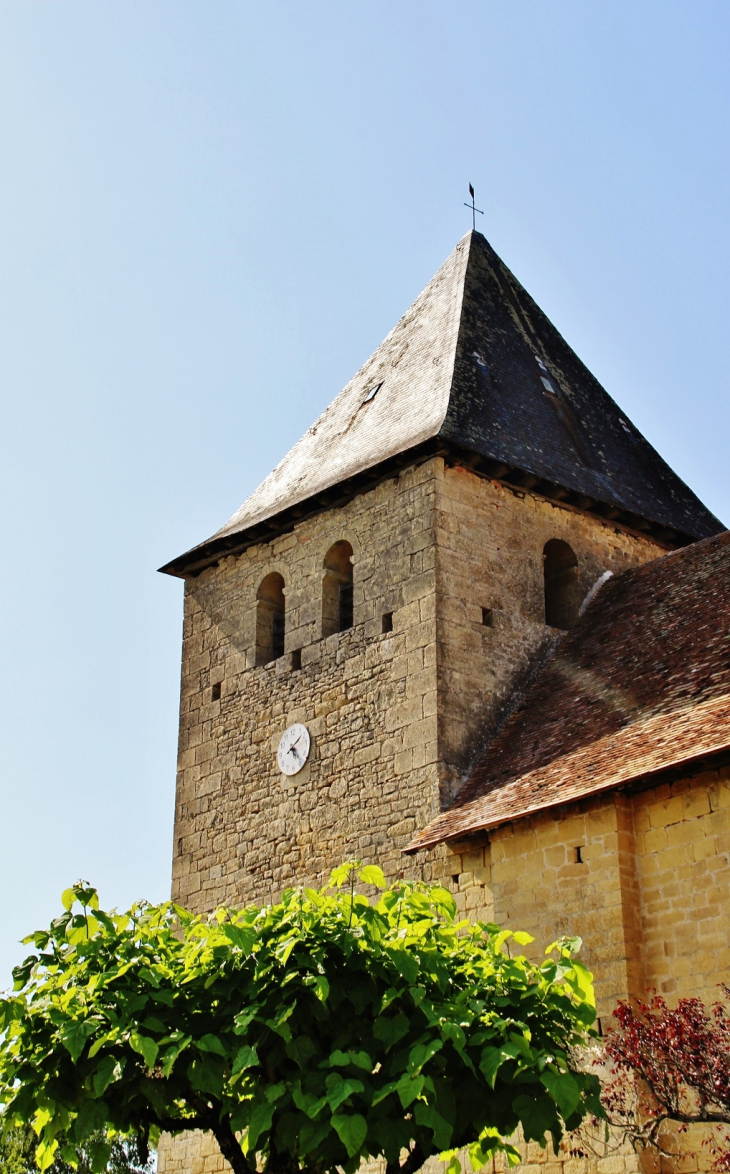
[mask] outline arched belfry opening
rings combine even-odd
[[[577,622],[581,601],[580,586],[578,580],[578,568],[576,555],[568,543],[558,539],[551,539],[546,543],[543,553],[544,577],[545,622],[552,627],[567,630]]]
[[[285,642],[285,610],[284,579],[278,572],[271,572],[262,580],[257,593],[256,626],[256,665],[263,665],[283,655]]]
[[[353,626],[353,574],[352,559],[353,551],[349,542],[341,540],[331,546],[324,558],[324,572],[322,594],[322,633],[323,637],[349,629]]]

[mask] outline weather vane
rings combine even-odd
[[[470,182],[469,185],[469,193],[471,197],[471,203],[464,202],[464,206],[471,208],[473,217],[473,230],[475,231],[476,227],[475,216],[477,212],[483,215],[483,211],[475,208],[475,195],[474,188]]]

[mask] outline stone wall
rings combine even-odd
[[[559,930],[585,933],[594,954],[606,960],[605,1002],[627,985],[621,958],[630,929],[620,923],[626,829],[615,801],[586,807],[580,828],[553,819],[497,832],[490,843],[403,857],[402,849],[452,795],[515,687],[554,632],[544,624],[542,551],[549,538],[563,538],[575,550],[582,593],[607,569],[617,572],[658,554],[655,544],[619,531],[606,522],[507,488],[433,458],[347,503],[299,524],[293,532],[223,560],[186,583],[179,754],[173,865],[173,899],[195,910],[276,898],[287,884],[321,882],[333,866],[352,856],[378,862],[391,878],[403,873],[448,884],[464,913],[529,929],[542,945]],[[322,589],[327,551],[342,540],[353,547],[354,623],[349,631],[322,636]],[[286,610],[285,653],[268,664],[256,666],[257,590],[271,571],[284,577]],[[160,1146],[160,1174],[203,1174],[224,1168],[213,1141],[193,1136]],[[275,753],[282,732],[295,721],[306,724],[313,738],[309,762],[290,778],[279,772]],[[569,853],[577,836],[589,847],[583,872],[572,870]]]
[[[461,466],[438,469],[435,500],[439,698],[438,721],[441,784],[445,801],[457,790],[464,773],[489,736],[502,709],[542,647],[557,633],[545,625],[543,569],[543,549],[550,539],[563,539],[576,554],[579,595],[582,599],[603,572],[619,573],[663,553],[654,542],[622,532],[607,522],[484,479]],[[483,610],[488,612],[489,625],[483,624]]]
[[[598,1015],[608,1016],[618,998],[640,993],[644,988],[640,943],[639,897],[636,858],[630,802],[618,794],[613,794],[533,816],[494,830],[484,848],[485,888],[489,888],[494,921],[508,928],[525,930],[534,936],[535,943],[525,951],[537,961],[544,956],[544,948],[558,937],[576,935],[583,938],[582,960],[595,972]],[[468,855],[460,854],[466,864],[473,858],[473,847]]]
[[[290,883],[321,880],[335,864],[352,855],[380,862],[392,875],[402,869],[400,850],[414,831],[437,812],[436,669],[433,467],[426,465],[407,471],[345,507],[305,522],[292,533],[227,560],[186,583],[180,736],[173,886],[174,898],[194,909],[275,897]],[[326,550],[342,539],[353,546],[354,624],[350,630],[322,638],[321,596]],[[259,583],[271,571],[279,571],[286,583],[286,653],[276,661],[255,668],[256,594]],[[276,751],[282,732],[295,721],[306,724],[313,740],[309,761],[301,772],[289,778],[278,770]],[[392,631],[383,633],[383,613],[392,614]],[[292,668],[293,651],[300,651],[301,669]],[[220,701],[211,700],[213,686],[220,684]]]
[[[231,1167],[223,1157],[212,1134],[195,1133],[178,1134],[174,1138],[163,1133],[158,1149],[157,1174],[225,1174],[232,1174]]]
[[[710,1003],[718,996],[718,984],[730,980],[730,767],[628,794],[614,793],[536,815],[493,830],[482,845],[455,846],[434,867],[444,883],[458,882],[457,902],[469,916],[487,917],[509,928],[526,930],[537,938],[532,951],[536,958],[545,945],[561,934],[577,934],[584,938],[583,960],[595,971],[599,1015],[609,1015],[618,998],[654,990],[671,1000],[694,995]]]
[[[711,1004],[720,994],[718,984],[730,981],[730,769],[723,768],[630,794],[613,793],[533,816],[493,830],[482,844],[455,845],[435,867],[444,882],[458,885],[457,902],[465,915],[491,919],[508,928],[527,930],[537,940],[524,951],[538,961],[550,941],[563,934],[577,934],[585,940],[581,959],[594,971],[598,1013],[605,1028],[618,999],[655,990],[674,1004],[681,997],[696,996]],[[621,1174],[638,1168],[632,1154],[613,1155],[597,1161],[573,1162],[565,1148],[557,1155],[531,1147],[525,1168],[560,1174],[590,1174],[593,1170]],[[666,1143],[676,1149],[677,1160],[663,1159],[662,1174],[709,1169],[709,1156],[702,1146],[703,1130],[695,1129]],[[659,1170],[647,1156],[641,1169]]]
[[[673,1002],[682,997],[697,996],[710,1004],[718,997],[718,982],[730,982],[730,770],[724,769],[656,788],[634,797],[634,817],[641,895],[642,935],[646,984]]]
[[[349,854],[376,860],[393,876],[403,869],[401,850],[455,789],[516,682],[552,632],[543,622],[542,549],[550,537],[567,538],[577,554],[581,589],[586,591],[605,569],[618,571],[656,554],[656,546],[587,516],[502,487],[435,458],[351,501],[347,506],[301,523],[294,532],[227,559],[186,583],[179,759],[173,886],[174,898],[196,909],[276,896],[288,883],[317,880]],[[327,550],[344,539],[353,547],[354,626],[346,632],[322,637],[322,587]],[[266,665],[256,666],[256,594],[262,579],[275,570],[285,579],[286,654]],[[307,767],[289,779],[278,771],[276,749],[283,730],[298,720],[309,726],[313,747]],[[432,860],[425,855],[408,866],[430,877]],[[392,615],[392,631],[383,632],[383,614]]]

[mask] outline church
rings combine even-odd
[[[661,458],[583,364],[482,236],[474,230],[463,239],[378,349],[291,451],[220,530],[161,569],[186,581],[172,898],[195,911],[274,900],[286,886],[324,881],[331,868],[352,856],[380,865],[391,879],[403,875],[447,885],[465,914],[533,933],[537,954],[561,933],[584,938],[583,959],[595,973],[599,1016],[605,1021],[618,999],[653,988],[672,1001],[689,994],[713,1001],[730,965],[730,534]],[[178,1143],[160,1152],[160,1174],[224,1168],[214,1152]],[[595,1168],[530,1146],[529,1160],[556,1174]],[[615,1170],[639,1169],[630,1155]]]

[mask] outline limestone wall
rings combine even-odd
[[[724,768],[626,795],[615,793],[537,815],[494,830],[482,844],[457,845],[434,866],[446,883],[458,885],[457,903],[472,917],[489,918],[508,928],[528,930],[537,940],[524,951],[538,960],[547,944],[562,934],[578,934],[585,940],[581,958],[594,971],[598,1013],[606,1030],[617,999],[656,990],[674,1005],[679,997],[696,996],[711,1004],[720,994],[718,984],[730,981],[730,769]],[[639,1168],[631,1154],[607,1156],[599,1161],[572,1162],[566,1149],[558,1156],[532,1148],[526,1169],[581,1174],[602,1170],[616,1174]],[[695,1129],[666,1143],[678,1156],[662,1160],[661,1172],[709,1170],[709,1156],[702,1146],[703,1130]],[[660,1170],[647,1155],[641,1169]]]
[[[530,930],[542,947],[560,932],[583,933],[604,1006],[635,983],[638,899],[633,815],[618,798],[587,804],[561,821],[552,816],[502,829],[485,842],[403,858],[401,850],[455,790],[505,701],[551,632],[544,623],[542,551],[549,538],[564,538],[577,553],[581,590],[587,591],[603,570],[621,571],[659,553],[651,542],[619,532],[608,523],[500,486],[433,458],[347,503],[303,522],[291,533],[227,559],[186,583],[179,753],[173,864],[173,898],[195,910],[276,898],[287,884],[320,882],[334,865],[353,855],[379,863],[392,878],[403,872],[449,885],[464,913]],[[342,539],[353,547],[354,625],[346,632],[322,636],[322,587],[326,551]],[[275,570],[285,582],[286,630],[284,655],[266,665],[256,665],[256,594],[262,579]],[[224,1168],[212,1141],[195,1136],[160,1146],[160,1174],[201,1174]],[[301,773],[288,778],[278,770],[276,751],[282,732],[295,721],[306,724],[313,738],[310,759]],[[576,866],[570,853],[583,844],[583,863]],[[392,616],[392,630],[383,631],[385,614]],[[551,1160],[561,1170],[566,1156]]]
[[[730,771],[726,768],[647,791],[634,799],[634,821],[641,893],[642,933],[646,984],[673,1003],[680,997],[696,996],[711,1004],[718,996],[717,983],[730,981]]]
[[[400,850],[416,830],[437,812],[436,652],[433,500],[434,471],[431,464],[407,471],[340,509],[306,522],[290,534],[225,561],[186,583],[179,759],[173,874],[174,898],[195,909],[275,897],[287,884],[317,880],[348,855],[377,861],[393,875],[403,868]],[[354,626],[348,631],[321,638],[322,563],[331,544],[344,538],[353,546]],[[286,580],[286,655],[264,666],[255,667],[256,593],[260,581],[274,569]],[[288,778],[278,770],[276,751],[282,732],[295,721],[307,724],[313,740],[309,762],[299,774]],[[383,613],[392,613],[392,631],[383,633]],[[301,650],[301,669],[292,668],[292,651]],[[213,686],[219,684],[221,700],[211,701]]]
[[[663,552],[652,541],[624,533],[608,523],[479,477],[461,466],[446,468],[436,482],[435,504],[439,697],[439,744],[444,800],[457,789],[464,772],[490,734],[496,717],[539,649],[554,630],[546,627],[544,607],[543,550],[549,539],[564,539],[574,550],[581,598],[605,571],[617,573],[656,557]],[[482,608],[490,611],[491,627],[482,623]]]
[[[481,916],[491,907],[493,920],[507,928],[525,930],[534,936],[536,942],[525,951],[537,961],[544,956],[544,948],[561,935],[579,935],[585,940],[581,958],[595,972],[598,1013],[604,1017],[610,1014],[617,998],[642,990],[639,907],[634,841],[630,805],[621,796],[611,795],[565,809],[558,809],[496,829],[482,850],[483,863],[481,872],[475,861],[476,848],[454,853],[453,859],[472,871],[473,885],[465,875],[466,891],[460,899],[471,914],[470,904]],[[478,904],[481,893],[489,898]]]
[[[468,915],[491,918],[505,927],[524,929],[535,936],[534,956],[560,934],[579,934],[584,940],[583,960],[595,971],[599,1015],[608,1016],[618,998],[654,990],[673,1001],[691,995],[712,1003],[718,996],[718,983],[730,981],[730,770],[726,768],[626,795],[615,793],[521,820],[493,831],[483,845],[456,846],[433,867],[445,883],[458,884],[457,900]]]
[[[186,584],[178,780],[173,875],[174,898],[196,909],[275,896],[289,883],[316,880],[349,854],[376,860],[393,876],[404,868],[400,850],[457,786],[506,697],[550,632],[543,619],[542,550],[549,537],[567,538],[577,554],[581,588],[587,590],[605,569],[619,570],[656,554],[658,548],[595,519],[499,486],[434,458],[336,509],[301,523],[294,532],[225,559]],[[353,547],[354,625],[349,631],[322,637],[322,588],[326,550],[343,539]],[[262,579],[274,570],[285,579],[286,654],[266,665],[256,666],[256,594]],[[301,720],[313,736],[309,764],[290,779],[278,770],[275,750],[286,726]],[[406,867],[429,878],[433,859],[424,855]],[[383,632],[383,614],[392,615],[392,631]]]

